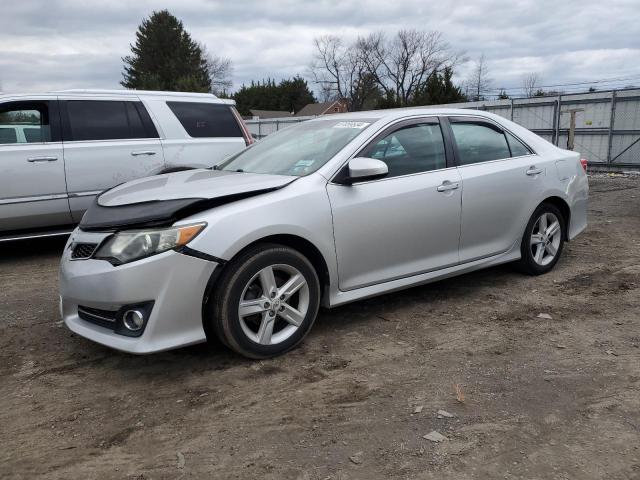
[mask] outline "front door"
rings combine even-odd
[[[162,171],[165,167],[162,148],[158,134],[141,102],[129,100],[92,100],[68,99],[61,102],[67,185],[69,196],[69,202],[74,221],[78,222],[97,194],[116,185],[135,179],[156,174]]]
[[[60,134],[57,101],[53,99],[46,100],[11,101],[0,104],[0,232],[31,229],[41,229],[71,224],[72,220],[70,215],[66,189],[63,150]]]
[[[458,245],[460,228],[461,190],[460,178],[456,168],[447,165],[442,131],[437,119],[431,118],[406,122],[379,135],[358,156],[378,158],[388,164],[389,174],[383,179],[347,185],[328,183],[328,190],[333,216],[340,289],[345,291],[447,267],[458,263]]]

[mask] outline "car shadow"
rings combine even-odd
[[[55,256],[61,256],[68,237],[68,235],[61,236],[38,238],[20,240],[0,243],[0,263],[16,263],[21,261],[37,259],[39,257],[45,258]]]

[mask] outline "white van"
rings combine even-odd
[[[243,149],[253,141],[232,100],[220,99],[211,94],[115,90],[67,90],[58,92],[30,95],[0,95],[0,241],[69,233],[92,202],[96,194],[121,183],[138,178],[185,169],[211,167],[229,155]]]

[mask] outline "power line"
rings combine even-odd
[[[549,88],[562,87],[573,86],[588,85],[609,83],[640,80],[640,74],[627,77],[622,77],[606,79],[599,79],[591,81],[578,82],[570,83],[547,85],[536,85],[535,88]],[[509,87],[489,89],[486,91],[494,91],[499,92],[503,90],[505,91],[518,90],[524,90],[524,85],[519,87]]]

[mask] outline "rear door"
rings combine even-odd
[[[66,177],[71,213],[75,222],[79,222],[83,214],[98,193],[104,190],[127,181],[160,173],[165,167],[162,148],[158,133],[146,110],[138,99],[99,99],[68,98],[60,101],[62,117]]]
[[[546,169],[540,159],[521,141],[494,122],[479,117],[448,117],[456,154],[456,159],[462,182],[462,214],[460,244],[460,262],[466,262],[506,252],[523,236],[523,227],[535,205],[531,204],[541,195]]]
[[[0,231],[49,228],[72,223],[68,205],[65,181],[64,161],[57,101],[53,98],[49,98],[3,102],[0,106]]]

